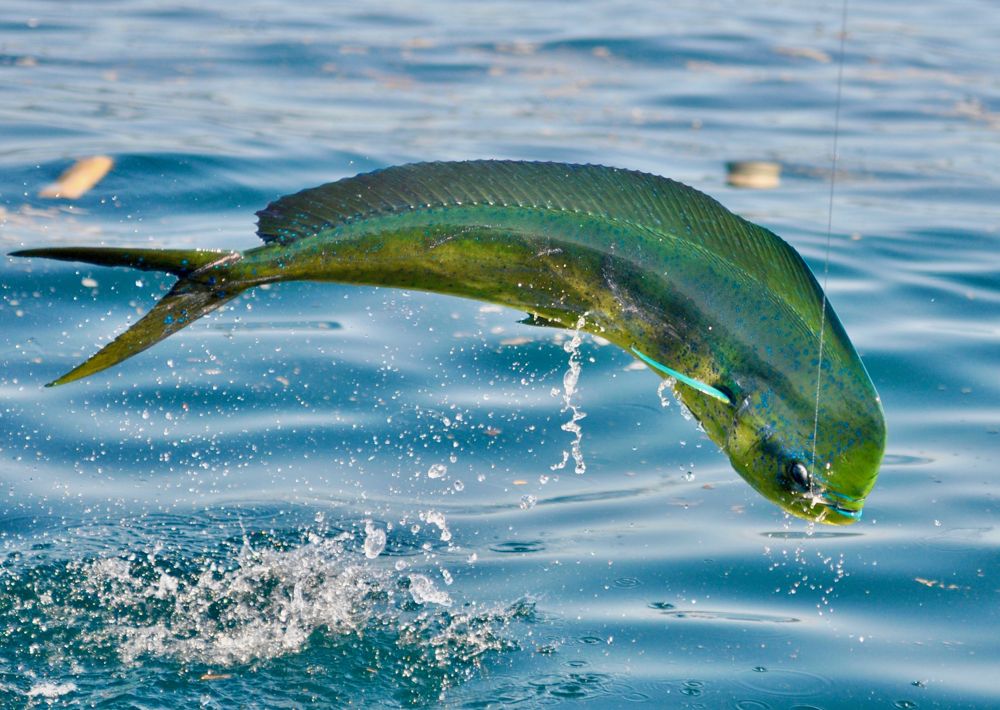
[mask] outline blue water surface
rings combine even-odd
[[[627,354],[587,335],[573,355],[572,334],[520,324],[521,312],[431,294],[306,282],[258,289],[122,366],[70,386],[43,389],[148,309],[172,282],[167,275],[34,260],[0,258],[0,707],[443,707],[984,708],[1000,706],[1000,477],[1000,84],[996,48],[1000,17],[992,0],[884,1],[849,8],[827,291],[882,395],[889,429],[887,456],[861,522],[846,528],[813,527],[787,516],[749,489],[715,447]],[[495,157],[592,162],[650,171],[689,183],[790,240],[819,275],[825,270],[841,4],[718,0],[643,2],[326,3],[7,0],[0,11],[0,248],[88,244],[246,249],[255,245],[253,212],[282,194],[386,165],[417,160]],[[115,159],[109,176],[77,200],[42,199],[37,193],[77,159],[103,153]],[[727,160],[768,159],[783,165],[780,189],[739,190],[724,183]],[[572,447],[564,379],[572,355],[583,365],[571,403],[581,411],[583,474],[558,466]]]

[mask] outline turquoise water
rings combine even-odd
[[[1000,16],[991,2],[921,2],[852,6],[847,43],[828,293],[882,395],[890,433],[886,460],[861,522],[848,528],[810,528],[757,496],[676,405],[660,401],[657,377],[617,349],[585,336],[579,346],[583,475],[554,467],[572,447],[563,397],[571,334],[520,325],[521,313],[429,294],[315,284],[287,284],[255,292],[112,371],[64,388],[42,389],[148,308],[171,282],[167,276],[33,260],[0,259],[0,555],[0,706],[125,708],[329,706],[799,708],[1000,706],[1000,529],[997,525],[1000,365],[1000,85],[995,52]],[[243,249],[255,245],[253,212],[281,194],[381,166],[414,160],[496,157],[595,162],[651,171],[689,183],[790,240],[818,273],[824,269],[840,4],[748,2],[610,3],[340,3],[294,8],[287,3],[14,2],[0,11],[0,247],[91,244]],[[36,193],[80,156],[113,155],[114,171],[78,201],[41,200]],[[744,192],[725,185],[725,162],[769,158],[784,166],[780,189]]]

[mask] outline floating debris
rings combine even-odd
[[[92,188],[110,171],[114,164],[113,159],[107,156],[93,156],[81,159],[61,174],[57,181],[45,187],[39,192],[39,196],[45,198],[78,199]]]
[[[780,164],[766,161],[735,161],[726,163],[727,171],[727,181],[730,186],[751,189],[773,189],[779,186],[781,169]]]
[[[516,336],[499,341],[501,346],[518,346],[528,344],[533,342],[532,338],[525,336]]]
[[[914,580],[918,583],[930,588],[936,588],[948,590],[956,590],[967,589],[967,587],[962,587],[952,583],[946,583],[938,580],[919,577],[915,577]]]
[[[810,59],[820,63],[826,64],[831,62],[831,57],[827,52],[815,48],[803,47],[795,47],[779,46],[774,49],[775,53],[789,57],[798,58]]]

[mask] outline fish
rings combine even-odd
[[[860,358],[814,275],[795,249],[771,231],[735,215],[711,197],[677,181],[647,173],[599,165],[500,160],[413,163],[388,167],[283,196],[258,212],[257,232],[264,245],[242,251],[82,247],[50,247],[19,250],[11,254],[167,272],[178,279],[166,295],[141,319],[81,365],[48,384],[61,385],[91,376],[143,351],[253,287],[280,282],[304,280],[422,290],[497,304],[526,312],[534,326],[583,330],[608,340],[672,383],[675,395],[750,486],[786,512],[808,520],[837,525],[856,523],[875,483],[887,439],[882,403]]]

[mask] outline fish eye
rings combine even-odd
[[[811,475],[808,469],[802,462],[796,461],[791,461],[786,466],[785,470],[786,474],[793,484],[801,490],[808,490],[811,486]]]

